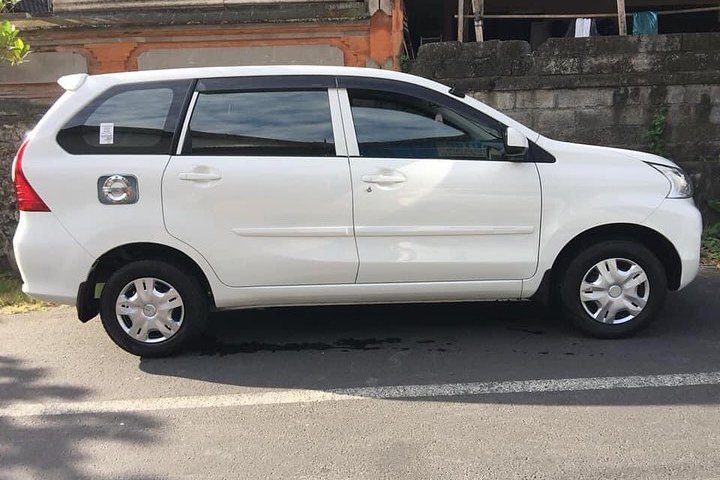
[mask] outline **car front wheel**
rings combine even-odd
[[[138,261],[127,265],[116,272],[107,280],[102,292],[100,302],[100,314],[103,325],[107,333],[116,344],[127,352],[144,357],[158,357],[172,355],[185,349],[201,330],[207,315],[207,298],[197,280],[182,270],[172,265],[156,261]]]
[[[600,338],[615,338],[629,336],[645,326],[656,316],[664,303],[667,291],[667,278],[663,265],[654,253],[642,245],[631,241],[619,240],[608,240],[584,249],[571,260],[564,272],[558,286],[560,301],[567,315],[576,326],[585,332]]]

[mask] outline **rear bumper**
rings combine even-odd
[[[692,199],[666,199],[660,206],[643,224],[663,234],[674,246],[680,258],[681,266],[681,276],[678,291],[693,281],[699,272],[702,229],[702,217]]]
[[[13,242],[15,255],[23,281],[23,292],[36,299],[52,303],[75,305],[79,285],[85,281],[95,259],[75,241],[52,213],[40,212],[21,212],[19,224]]]

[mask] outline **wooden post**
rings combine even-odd
[[[484,0],[472,0],[473,11],[474,15],[474,22],[476,41],[479,42],[484,42]]]
[[[627,26],[626,15],[625,0],[617,0],[618,17],[619,35],[627,35]]]
[[[458,0],[458,15],[457,19],[458,41],[462,43],[464,40],[464,29],[465,19],[464,15],[465,5],[464,0]]]

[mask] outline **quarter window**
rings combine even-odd
[[[202,93],[198,97],[191,120],[185,152],[196,155],[271,156],[334,156],[336,152],[327,90],[310,91],[266,91],[215,93]]]
[[[176,81],[174,82],[160,82],[138,85],[125,85],[112,88],[93,101],[70,120],[58,134],[58,143],[68,152],[74,154],[169,154],[183,105],[190,85],[190,81]]]
[[[390,92],[352,89],[348,91],[360,154],[364,157],[397,158],[419,158],[485,160],[501,160],[505,157],[503,133],[504,129],[500,123],[487,117],[474,119],[467,118],[446,107],[422,99]]]

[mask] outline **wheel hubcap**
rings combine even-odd
[[[147,277],[134,280],[126,285],[121,291],[116,303],[116,317],[123,330],[135,340],[144,343],[158,343],[168,340],[176,334],[181,326],[184,318],[184,306],[182,298],[176,289],[168,283],[156,278]]]
[[[638,316],[646,306],[649,297],[650,289],[649,281],[646,273],[639,265],[630,260],[619,258],[611,258],[599,262],[589,269],[583,278],[580,288],[580,300],[587,314],[599,322],[609,324],[618,324],[627,322]]]

